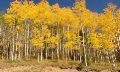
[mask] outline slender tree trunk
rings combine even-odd
[[[81,55],[80,53],[79,59],[80,63],[82,62]]]
[[[26,53],[27,59],[29,56],[29,38],[30,26],[31,25],[27,24],[27,42]]]
[[[59,49],[60,51],[59,47],[60,41],[59,44],[57,46],[57,58],[59,62]],[[59,27],[57,30],[57,36],[59,33]]]
[[[59,45],[57,45],[57,58],[59,62]]]
[[[48,51],[46,47],[46,61],[48,57]]]
[[[16,46],[15,53],[15,60],[17,60],[17,58],[18,54],[17,56],[18,52],[17,54],[18,49],[18,45],[14,45]],[[16,40],[18,43],[18,32],[17,30],[16,36]]]
[[[43,51],[41,47],[41,62],[43,59]]]
[[[66,56],[65,54],[66,58],[66,64],[68,60],[67,53],[67,49],[65,49]]]
[[[54,52],[53,54],[53,48],[52,51],[52,59],[53,61],[53,56]]]
[[[5,41],[4,35],[5,36],[3,33],[3,41],[2,52],[1,57],[2,61],[4,58],[3,53],[4,55],[5,44],[6,44]]]
[[[18,60],[21,60],[21,48],[19,46],[18,56]]]
[[[75,54],[76,59],[75,57],[76,61],[78,61],[78,54],[76,50],[76,56]]]
[[[15,24],[13,27],[13,36],[12,40],[13,44],[12,45],[11,58],[12,62],[14,60],[14,56],[15,46]]]
[[[119,51],[120,49],[120,30],[118,28],[118,35],[117,42],[119,43],[117,43]]]
[[[85,66],[88,66],[87,59],[87,57],[85,45],[85,37],[84,33],[85,35],[84,28],[82,27],[83,40],[83,45],[82,43],[83,47],[84,57]]]
[[[11,52],[11,59],[13,62],[14,58],[14,40],[13,43],[13,48]]]
[[[107,55],[108,63],[112,63],[110,61],[109,52],[107,52]]]
[[[11,59],[13,62],[14,58],[13,51],[11,51]]]
[[[65,51],[64,44],[65,38],[63,36],[62,48],[62,59],[64,60],[65,55]],[[63,33],[64,35],[65,28],[63,26]]]
[[[40,55],[38,50],[38,55],[37,58],[39,64],[40,61]],[[41,60],[42,62],[42,59]]]
[[[62,47],[62,40],[60,38],[60,41],[59,52],[61,55]]]
[[[26,31],[27,27],[26,24],[27,26],[27,22],[25,20],[25,30],[24,34],[25,36],[25,40],[24,51],[24,56],[26,60],[26,54],[27,42],[27,29]]]
[[[65,48],[63,46],[62,54],[62,58],[64,61],[65,55]]]
[[[30,28],[29,24],[28,22],[27,24],[28,20],[25,20],[25,28],[26,26],[25,31],[25,50],[24,48],[25,52],[24,51],[25,55],[25,59],[28,59],[28,55],[29,45],[29,29],[30,31],[29,26]]]
[[[75,60],[75,51],[73,56],[74,58],[74,62]]]
[[[100,61],[102,62],[103,61],[102,52],[100,49]]]
[[[117,66],[115,64],[115,58],[113,54],[111,55],[113,66],[113,67]]]
[[[99,54],[97,49],[96,54],[97,58],[97,62],[99,62]]]
[[[15,60],[17,60],[17,54],[18,46],[16,44],[15,55]]]
[[[93,59],[96,64],[96,51],[97,50],[93,49],[94,53],[94,55]]]

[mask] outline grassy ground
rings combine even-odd
[[[94,64],[96,63],[91,63],[91,65],[90,65],[87,67],[86,67],[78,62],[70,61],[67,62],[65,61],[60,60],[59,62],[55,60],[51,61],[52,60],[46,60],[48,61],[44,60],[38,63],[37,60],[28,60],[24,61],[26,60],[22,61],[11,61],[1,60],[0,63],[0,69],[4,69],[14,67],[13,69],[16,68],[17,69],[21,69],[19,68],[24,69],[22,72],[34,72],[39,72],[46,67],[55,67],[59,68],[62,67],[62,68],[71,67],[76,68],[77,67],[84,68],[88,68],[100,70],[109,69],[120,70],[120,63],[116,63],[116,67],[113,67],[112,64],[109,64],[104,62],[98,63]],[[18,70],[17,72],[21,72],[21,71]],[[35,70],[36,71],[31,71],[31,70]],[[26,69],[23,68],[27,67],[26,68]]]
[[[52,66],[50,65],[55,66],[79,66],[79,62],[70,61],[66,62],[62,60],[58,61],[54,60],[53,61],[49,60],[45,61],[47,60],[44,60],[38,63],[37,60],[31,60],[17,61],[11,61],[7,60],[9,61],[4,60],[2,61],[0,61],[0,64],[4,64],[13,65],[46,65],[50,66],[48,65]]]
[[[116,66],[115,67],[111,66],[113,65],[108,63],[102,62],[100,63],[95,63],[90,65],[89,67],[97,69],[111,69],[120,70],[120,63],[118,62],[115,63]]]
[[[7,71],[11,72],[15,71],[14,72],[46,72],[46,69],[48,71],[52,69],[52,70],[56,70],[57,71],[58,70],[62,72],[63,72],[65,71],[61,71],[60,67],[66,68],[67,67],[78,67],[79,66],[79,62],[69,61],[66,63],[67,62],[60,60],[62,61],[57,62],[59,61],[53,60],[55,61],[47,60],[48,61],[45,60],[38,63],[36,60],[32,60],[20,61],[10,61],[2,60],[4,61],[0,61],[0,72],[4,71],[9,72]],[[70,69],[68,72],[71,71]],[[77,72],[77,71],[78,70],[74,71]],[[51,68],[54,67],[56,68]],[[66,70],[65,72],[67,72]],[[21,70],[22,68],[22,71]]]

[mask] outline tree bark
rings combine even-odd
[[[41,62],[43,59],[43,51],[41,47]]]
[[[84,28],[82,27],[83,40],[83,45],[82,43],[83,47],[84,57],[85,66],[88,66],[87,59],[87,57],[85,45],[85,37],[84,33],[85,35]]]
[[[39,51],[38,52],[38,57],[37,55],[38,64],[40,62],[40,58]],[[41,60],[42,62],[42,59]]]

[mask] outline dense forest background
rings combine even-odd
[[[37,59],[38,62],[45,60],[58,60],[56,61],[62,60],[66,61],[66,62],[71,60],[73,61],[77,61],[82,64],[86,66],[91,65],[89,64],[103,62],[112,63],[113,66],[116,66],[116,63],[120,61],[120,9],[115,5],[110,3],[107,8],[105,8],[103,13],[99,13],[93,12],[86,8],[86,1],[84,0],[77,1],[75,2],[73,7],[72,8],[68,7],[63,7],[61,8],[58,4],[50,5],[49,4],[46,0],[42,0],[42,1],[36,4],[32,1],[19,1],[15,0],[17,1],[12,2],[6,12],[2,11],[0,13],[0,58],[3,60],[10,60],[15,61],[26,60]]]

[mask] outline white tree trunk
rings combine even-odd
[[[85,45],[85,39],[84,35],[85,31],[84,33],[84,28],[82,27],[83,40],[83,45],[82,43],[83,47],[84,57],[85,66],[88,66],[87,59],[87,57]]]
[[[48,51],[46,47],[46,61],[48,57]]]
[[[41,47],[41,62],[43,59],[43,51]]]
[[[37,56],[38,64],[40,62],[40,58],[39,53],[38,51],[38,58]],[[42,60],[41,59],[41,61],[42,61]]]
[[[52,61],[53,59],[53,48],[52,50]]]

